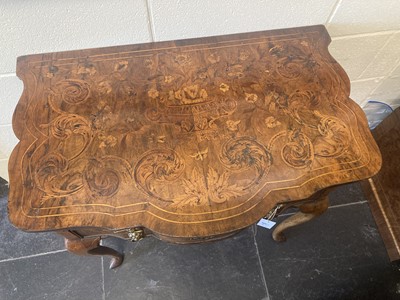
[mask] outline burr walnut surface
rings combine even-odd
[[[363,112],[349,97],[349,80],[344,71],[328,52],[329,36],[323,26],[307,27],[176,41],[23,56],[18,58],[17,74],[24,84],[24,92],[14,113],[13,127],[19,142],[12,154],[9,165],[10,179],[9,214],[12,223],[23,230],[35,231],[88,228],[94,232],[115,232],[127,228],[141,227],[165,239],[195,240],[223,236],[253,224],[279,203],[287,203],[311,197],[316,192],[335,185],[367,178],[375,174],[381,165],[379,150],[372,138]]]

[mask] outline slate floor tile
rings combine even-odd
[[[356,183],[351,183],[344,185],[339,186],[334,189],[329,195],[330,206],[334,206],[339,205],[352,203],[359,202],[363,202],[367,201],[367,199],[363,193],[360,182],[354,182]]]
[[[149,237],[136,244],[117,239],[108,238],[103,243],[125,252],[125,263],[115,270],[108,270],[109,258],[104,258],[103,268],[99,257],[79,257],[63,251],[44,255],[39,253],[64,249],[62,238],[52,233],[29,234],[16,229],[9,223],[6,213],[8,187],[0,180],[0,267],[0,300],[17,299],[78,299],[87,300],[150,299],[154,300],[183,299],[218,299],[263,300],[298,299],[383,300],[400,299],[400,262],[390,263],[367,203],[358,183],[339,187],[330,196],[331,208],[318,219],[286,231],[287,242],[279,244],[271,239],[271,230],[255,227],[250,228],[235,236],[222,241],[197,245],[173,245]],[[278,223],[287,217],[278,217]],[[266,280],[268,292],[265,287]]]
[[[308,223],[286,230],[287,241],[283,243],[275,243],[271,237],[271,231],[258,227],[256,238],[271,300],[314,299],[400,299],[399,289],[400,277],[400,270],[397,265],[390,262],[367,203],[329,209],[324,215]],[[284,217],[279,217],[278,222],[282,221]]]
[[[72,300],[101,300],[103,295],[102,282],[101,259],[98,257],[86,257],[74,256],[66,252],[51,254],[24,259],[19,259],[0,263],[0,299],[5,300]]]
[[[368,201],[362,191],[360,183],[356,182],[354,183],[350,183],[336,187],[329,194],[329,207],[337,206],[346,205],[354,203],[363,203]],[[281,214],[286,215],[292,214],[298,211],[298,209],[294,207],[290,207],[285,209]]]
[[[235,300],[252,299],[256,300],[267,299],[267,295],[254,242],[253,230],[250,228],[228,239],[211,243],[194,245],[174,245],[151,238],[146,238],[135,244],[125,243],[125,260],[122,266],[114,270],[108,270],[108,259],[105,265],[105,291],[106,299],[114,300],[137,299],[167,300],[172,299],[179,300],[194,299],[198,300],[205,299],[228,299]]]
[[[7,213],[7,192],[6,195],[0,198],[0,261],[6,259],[21,257],[34,254],[64,249],[64,243],[62,237],[50,232],[48,233],[28,233],[15,228],[9,221]]]
[[[0,177],[0,198],[1,198],[7,195],[8,193],[8,185],[7,181]]]

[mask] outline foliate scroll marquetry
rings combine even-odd
[[[38,118],[31,118],[27,127],[31,127],[37,141],[24,167],[27,171],[24,180],[33,182],[40,199],[33,206],[65,210],[80,199],[86,201],[76,206],[83,212],[96,210],[98,205],[110,215],[117,214],[120,208],[129,215],[131,205],[149,203],[163,211],[198,212],[205,214],[235,207],[248,201],[261,201],[260,191],[274,188],[270,182],[298,185],[303,178],[319,176],[351,155],[357,162],[361,147],[353,138],[351,123],[354,119],[344,104],[348,96],[340,83],[342,79],[320,52],[318,32],[304,35],[269,38],[262,37],[241,41],[233,41],[213,44],[100,54],[30,63],[29,68],[35,79],[42,75],[43,81],[35,81],[36,95],[28,105],[43,108]]]
[[[256,174],[255,181],[260,180],[263,176],[268,174],[270,166],[272,163],[272,157],[264,145],[263,145],[251,137],[242,137],[236,139],[228,140],[222,147],[220,158],[222,163],[228,170],[235,171],[242,171],[253,167]]]
[[[347,125],[342,121],[338,118],[332,116],[322,115],[318,113],[316,115],[320,117],[320,121],[318,125],[318,131],[321,135],[316,139],[316,143],[315,150],[317,155],[324,157],[333,157],[341,155],[345,150],[349,148],[351,140],[351,134],[349,129]]]
[[[287,132],[287,141],[281,151],[282,158],[286,164],[294,168],[302,168],[310,166],[314,159],[314,151],[312,143],[309,138],[305,134],[298,130]]]
[[[174,198],[167,198],[156,194],[152,185],[156,182],[174,182],[181,176],[185,166],[184,160],[172,149],[156,149],[146,152],[136,165],[134,171],[135,181],[143,192],[154,198],[165,201],[174,201]]]
[[[226,171],[220,174],[214,169],[210,167],[205,178],[198,169],[193,169],[190,178],[184,179],[182,183],[184,187],[185,196],[181,197],[178,201],[178,205],[203,205],[208,206],[212,203],[223,203],[236,197],[245,194],[244,188],[234,183],[230,182],[230,173]]]
[[[66,79],[68,80],[63,80],[59,82],[51,89],[55,96],[60,98],[67,103],[74,105],[81,104],[89,98],[91,90],[90,84],[82,80],[72,79]]]
[[[56,139],[60,144],[73,143],[74,146],[72,151],[63,151],[60,147],[58,151],[68,156],[69,160],[77,157],[84,152],[91,141],[91,132],[90,123],[84,118],[78,115],[72,114],[62,114],[54,119],[47,127],[46,125],[40,126],[43,128],[48,127],[50,131],[52,137]]]
[[[227,149],[230,143],[227,143],[221,153],[220,157],[221,161],[226,167],[223,171],[219,171],[211,167],[202,170],[197,167],[193,168],[188,176],[184,176],[185,164],[184,160],[172,149],[166,150],[153,150],[144,154],[137,164],[134,171],[136,182],[144,193],[158,200],[174,203],[175,206],[196,206],[203,205],[208,206],[210,202],[217,203],[223,203],[235,197],[243,195],[247,193],[246,189],[253,184],[258,179],[268,172],[268,164],[270,164],[270,156],[263,146],[254,141],[242,139],[238,141],[231,141],[231,144],[235,143],[236,149]],[[231,177],[231,171],[240,171],[249,168],[254,168],[255,179],[250,184],[244,185],[236,184]],[[167,197],[160,194],[155,186],[158,183],[166,186],[174,184],[183,188],[179,194],[171,195]],[[202,156],[189,156],[198,160],[203,160],[206,152],[197,154]]]
[[[70,175],[70,168],[71,166],[66,158],[62,155],[58,153],[50,153],[45,156],[35,163],[34,172],[34,181],[37,188],[41,190],[44,194],[41,200],[43,202],[50,198],[67,196],[75,193],[83,188],[80,172],[74,172]]]
[[[128,162],[118,157],[110,156],[104,156],[97,158],[92,158],[87,161],[82,176],[84,186],[86,189],[86,193],[95,199],[99,197],[112,197],[117,193],[119,188],[122,183],[132,183],[132,168]]]

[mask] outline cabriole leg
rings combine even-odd
[[[281,223],[275,229],[272,234],[273,239],[278,242],[282,242],[286,240],[286,238],[283,233],[285,229],[304,223],[313,219],[319,216],[327,210],[329,205],[329,201],[327,192],[325,192],[317,198],[305,203],[300,205],[299,208],[300,211],[289,217]]]
[[[110,265],[110,269],[113,269],[121,265],[123,261],[123,254],[122,254],[111,248],[100,245],[100,237],[95,238],[91,238],[73,239],[65,237],[65,246],[68,251],[74,254],[81,255],[107,255],[112,257]]]

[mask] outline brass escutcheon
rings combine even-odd
[[[268,220],[270,220],[274,219],[277,214],[279,214],[279,213],[284,206],[283,204],[279,204],[276,206],[270,211],[268,213],[264,218]]]
[[[128,235],[129,239],[133,242],[136,242],[144,238],[144,233],[143,229],[139,228],[135,228],[131,229],[128,229]]]

